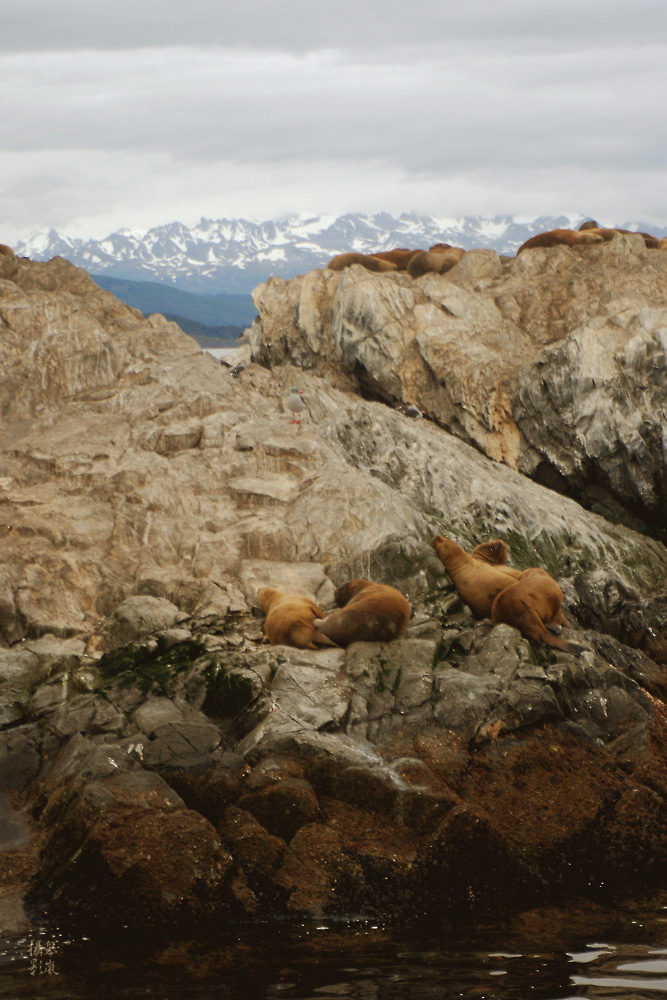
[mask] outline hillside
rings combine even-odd
[[[260,315],[240,352],[242,371],[221,365],[160,314],[145,319],[64,259],[42,263],[0,254],[2,316],[0,405],[3,562],[0,581],[0,808],[4,831],[21,833],[0,854],[0,903],[23,934],[33,918],[86,937],[149,934],[157,944],[231,931],[241,922],[349,919],[500,922],[510,909],[667,884],[667,549],[647,534],[665,505],[664,450],[667,301],[667,254],[631,234],[598,246],[539,249],[505,260],[489,249],[473,250],[445,274],[312,271],[286,282],[276,277],[255,290]],[[348,638],[337,647],[268,643],[257,591],[264,586],[308,596],[325,619],[342,602],[340,588],[359,578],[398,588],[413,610],[403,632],[391,641]],[[496,538],[509,547],[499,595],[524,580],[530,595],[515,602],[514,617],[473,617],[433,544],[439,534],[470,549]],[[534,607],[548,578],[564,621]],[[300,386],[306,403],[300,426],[292,423],[285,395]],[[530,608],[551,627],[535,636],[525,625]],[[427,417],[412,420],[395,406],[419,400]],[[383,614],[383,605],[360,615],[361,624]]]
[[[104,274],[92,274],[93,279],[102,288],[111,292],[122,301],[138,309],[146,316],[157,313],[191,320],[208,328],[231,327],[242,330],[251,324],[257,313],[250,295],[235,295],[221,294],[217,295],[195,294],[157,282],[141,282],[118,279]],[[232,339],[238,334],[231,333]]]

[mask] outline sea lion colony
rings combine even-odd
[[[494,539],[480,544],[469,555],[456,541],[438,535],[432,542],[436,552],[452,580],[459,597],[471,610],[476,619],[490,619],[497,624],[504,623],[515,627],[533,643],[543,643],[574,655],[581,654],[581,647],[554,634],[571,626],[562,611],[563,593],[555,580],[540,567],[531,567],[521,571],[507,565],[508,548],[504,540]],[[364,579],[356,579],[335,590],[335,599],[339,609],[325,615],[311,598],[268,588],[258,590],[258,601],[267,614],[263,630],[271,643],[316,649],[321,645],[345,647],[356,641],[387,642],[396,639],[403,633],[410,619],[411,607],[406,598],[394,587]]]

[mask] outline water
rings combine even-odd
[[[643,901],[602,908],[591,903],[539,909],[519,915],[502,925],[481,928],[393,929],[373,921],[271,924],[239,931],[226,940],[189,942],[179,941],[150,954],[136,949],[136,942],[110,948],[41,930],[11,939],[0,937],[0,998],[18,1000],[139,1000],[328,1000],[431,1000],[435,998],[464,998],[468,1000],[577,1000],[581,998],[612,998],[630,1000],[667,997],[667,892],[662,891]]]
[[[237,348],[205,348],[207,347],[201,349],[206,353],[209,353],[218,360],[221,360],[228,355],[234,352]]]

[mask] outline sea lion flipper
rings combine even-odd
[[[340,648],[338,644],[316,628],[314,628],[313,635],[314,641],[322,645],[326,645],[331,647]]]
[[[573,642],[567,641],[563,641],[562,640],[563,644],[561,648],[565,651],[577,657],[581,656],[585,650],[584,648]]]

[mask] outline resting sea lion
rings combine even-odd
[[[639,232],[632,231],[616,227],[612,228],[607,228],[601,227],[593,220],[588,220],[579,227],[579,231],[593,231],[603,236],[603,240],[607,241],[613,238],[617,234],[642,235],[647,248],[659,248],[660,240],[651,234],[639,231]]]
[[[443,563],[462,601],[469,606],[477,619],[490,618],[493,602],[500,592],[512,584],[518,572],[507,566],[493,564],[483,558],[476,558],[466,553],[458,543],[443,536],[437,536],[432,542],[438,556]]]
[[[551,634],[545,626],[571,626],[561,610],[564,595],[557,583],[546,571],[538,568],[531,568],[524,571],[516,581],[500,592],[493,602],[491,618],[496,623],[505,623],[518,628],[525,637],[535,642],[541,641],[560,649],[576,655],[581,654],[581,649],[577,644],[563,640]]]
[[[10,246],[4,244],[0,244],[0,279],[5,279],[12,280],[19,270],[19,263],[13,250]]]
[[[266,612],[264,631],[272,644],[290,645],[299,648],[317,649],[319,645],[335,646],[335,642],[317,630],[313,625],[314,619],[323,617],[324,613],[312,599],[302,595],[266,587],[258,589],[257,596],[260,607]]]
[[[566,229],[558,229],[538,234],[523,243],[517,250],[517,255],[527,249],[550,247],[558,245],[576,246],[603,242],[603,237],[594,231],[577,231]]]
[[[381,259],[375,256],[350,252],[337,255],[327,263],[326,268],[336,271],[340,271],[354,264],[358,264],[371,271],[377,272],[396,271],[397,269],[396,265],[390,261]]]
[[[335,599],[340,609],[318,623],[318,629],[342,647],[357,641],[386,642],[395,639],[404,631],[410,618],[411,606],[405,597],[395,588],[363,579],[356,579],[335,590]]]
[[[452,269],[461,259],[466,252],[460,248],[451,248],[444,250],[436,250],[422,251],[415,255],[410,261],[407,268],[408,273],[415,279],[429,273],[443,274]]]
[[[396,265],[397,270],[401,271],[405,271],[410,260],[413,256],[422,251],[402,248],[398,248],[393,250],[374,253],[370,255],[374,258],[387,261]]]

